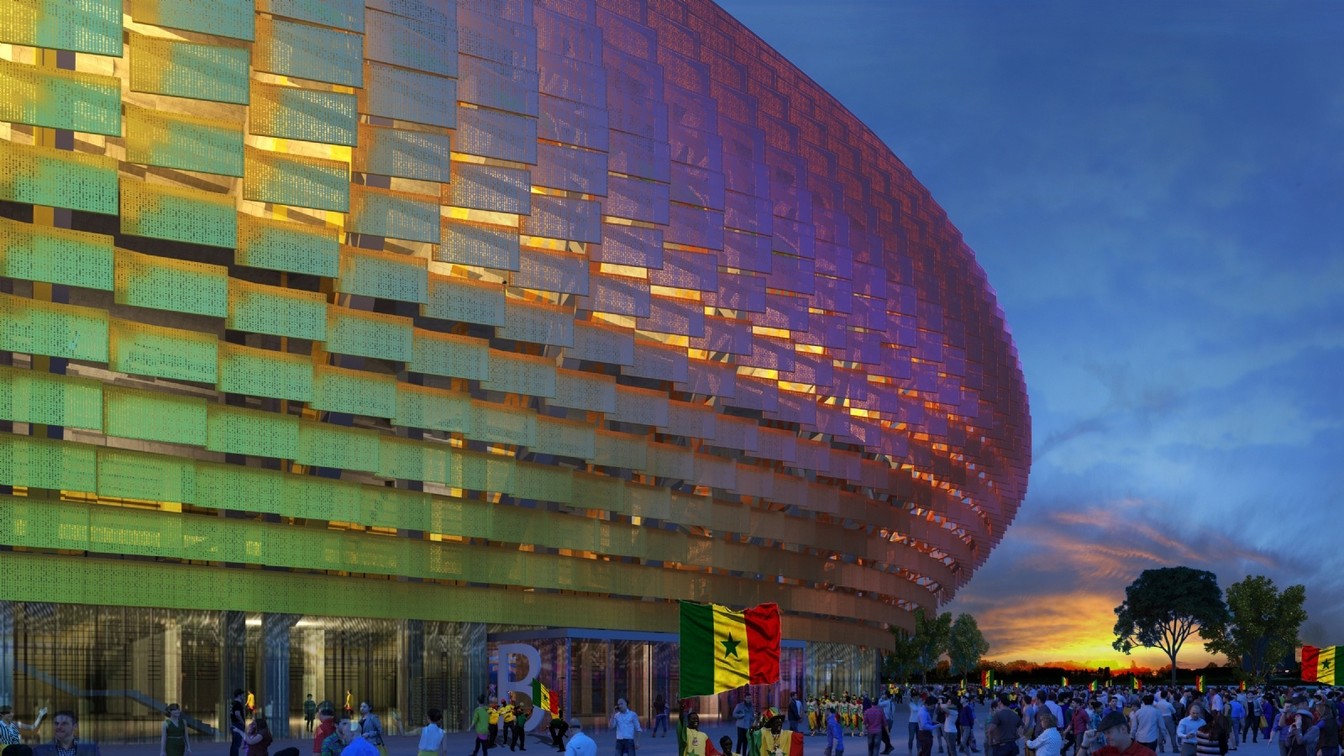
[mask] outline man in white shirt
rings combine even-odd
[[[1187,708],[1187,715],[1177,724],[1177,740],[1182,756],[1194,756],[1196,750],[1197,732],[1204,724],[1202,707],[1196,703],[1191,703]]]
[[[1179,752],[1179,747],[1176,740],[1175,710],[1165,692],[1158,692],[1154,705],[1160,716],[1159,745],[1158,752],[1165,752],[1166,745],[1170,744],[1173,753]]]
[[[615,756],[634,756],[638,748],[638,734],[642,731],[638,715],[628,708],[625,698],[617,698],[616,708],[610,718],[609,727],[615,732],[616,738]]]
[[[564,752],[566,756],[596,756],[596,743],[583,731],[581,719],[576,718],[569,719],[568,739]]]
[[[1152,694],[1145,694],[1142,699],[1142,705],[1132,713],[1130,721],[1132,736],[1135,741],[1154,752],[1161,736],[1161,714],[1155,706]]]

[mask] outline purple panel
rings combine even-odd
[[[513,286],[536,290],[570,294],[585,295],[589,294],[588,262],[586,256],[524,249],[520,253],[518,272],[511,274],[510,281]]]
[[[848,330],[847,335],[848,344],[847,348],[849,360],[867,364],[878,364],[882,359],[882,336],[879,332],[869,331],[860,331]]]
[[[843,408],[833,405],[817,404],[815,424],[821,432],[831,434],[840,438],[851,437],[851,418]]]
[[[411,68],[448,77],[457,76],[457,36],[451,20],[443,16],[415,19],[371,9],[365,10],[365,59]]]
[[[916,390],[923,392],[932,393],[936,391],[939,383],[937,365],[926,363],[917,363],[912,366],[913,370],[913,385]]]
[[[600,246],[589,247],[589,254],[592,261],[649,268],[661,267],[663,256],[663,235],[661,230],[613,224],[603,224],[603,240]]]
[[[593,3],[587,0],[539,0],[538,6],[559,14],[565,15],[587,23],[595,23],[595,7]],[[470,2],[476,0],[459,0],[459,2]]]
[[[887,335],[896,337],[894,343],[907,348],[912,349],[916,346],[918,338],[917,334],[918,330],[915,319],[911,316],[899,315],[895,317],[895,328]]]
[[[786,375],[781,375],[781,379],[799,383],[816,385],[820,387],[828,387],[833,385],[834,379],[833,363],[830,357],[808,353],[796,352],[794,356],[794,368]]]
[[[703,168],[697,168],[674,161],[671,165],[671,199],[686,204],[724,211],[725,195],[723,174]]]
[[[657,40],[656,33],[648,27],[605,9],[598,9],[596,18],[598,26],[602,29],[605,44],[627,54],[649,60],[656,60]]]
[[[776,216],[773,220],[773,250],[804,258],[812,259],[816,257],[815,240],[815,229],[809,224],[802,223],[794,220]]]
[[[537,164],[530,174],[535,185],[602,196],[607,194],[607,157],[605,153],[542,142],[537,145]]]
[[[794,370],[793,346],[791,341],[779,338],[757,335],[754,340],[752,353],[739,359],[739,364],[745,366],[778,370],[786,372]]]
[[[714,100],[706,94],[693,91],[668,83],[665,89],[664,100],[668,104],[670,122],[684,127],[701,131],[716,132],[718,127],[717,106]]]
[[[452,181],[450,186],[445,188],[450,204],[459,207],[520,214],[527,214],[530,209],[530,178],[527,170],[457,162],[452,164]]]
[[[852,307],[852,312],[849,318],[850,324],[860,327],[884,331],[888,328],[889,319],[886,310],[886,301],[862,296],[856,296],[851,299]]]
[[[767,148],[766,162],[770,171],[770,195],[774,205],[774,216],[807,223],[811,223],[811,202],[810,195],[804,187],[803,183],[806,172],[801,160],[797,156],[788,154],[774,148]]]
[[[596,273],[589,273],[589,295],[580,300],[580,307],[592,311],[620,315],[645,317],[650,313],[650,298],[647,283],[643,280],[619,276]]]
[[[457,12],[459,53],[533,71],[536,67],[537,29],[530,24],[514,22],[494,14],[474,12],[460,5]]]
[[[544,94],[577,102],[590,107],[600,108],[606,106],[606,77],[604,69],[599,66],[545,52],[538,52],[538,70],[540,81],[540,91]]]
[[[814,262],[812,260],[773,252],[771,270],[767,278],[767,287],[803,294],[812,294],[815,288]]]
[[[691,339],[690,344],[692,348],[713,352],[721,352],[739,355],[751,354],[752,344],[751,322],[713,316],[705,316],[705,332],[703,337]]]
[[[716,101],[721,122],[726,118],[745,124],[755,124],[759,108],[756,99],[741,89],[721,84],[717,82],[711,82],[711,95]]]
[[[816,231],[818,240],[824,240],[840,246],[848,246],[850,239],[850,229],[848,217],[836,210],[831,208],[821,209],[817,207],[816,194],[813,193],[813,221]]]
[[[664,241],[695,247],[718,250],[724,248],[723,212],[701,209],[673,202],[670,208],[670,221]]]
[[[771,237],[731,231],[725,229],[724,248],[721,258],[725,266],[756,272],[767,273],[772,269]]]
[[[817,418],[817,406],[815,398],[811,395],[795,393],[781,390],[778,394],[778,409],[769,415],[782,420],[796,422],[805,427],[815,427]]]
[[[943,359],[943,343],[941,334],[926,330],[920,330],[918,334],[917,352],[920,359],[930,362],[941,363]]]
[[[754,323],[768,327],[786,329],[793,331],[807,331],[809,322],[808,301],[806,297],[791,296],[770,292],[766,292],[765,312],[752,318]]]
[[[608,46],[603,49],[602,63],[606,71],[608,85],[606,94],[608,103],[627,101],[652,100],[662,102],[664,98],[663,68],[658,63],[624,53],[615,48]]]
[[[763,164],[738,155],[731,154],[725,150],[723,157],[723,166],[726,188],[733,191],[755,196],[768,195],[768,167]],[[767,200],[770,204],[770,214],[773,215],[773,202]]]
[[[765,163],[765,150],[763,132],[754,125],[729,118],[719,118],[718,131],[723,140],[725,155],[729,155],[756,163]]]
[[[472,265],[504,270],[518,270],[519,242],[517,232],[511,229],[447,221],[441,228],[441,243],[434,253],[434,261]]]
[[[818,239],[815,246],[816,273],[847,280],[853,280],[853,266],[851,252],[848,248],[835,245]]]
[[[572,101],[541,95],[539,99],[539,114],[537,133],[539,138],[606,152],[609,145],[608,114],[605,108],[593,108]]]
[[[664,250],[662,268],[649,271],[649,282],[653,285],[709,292],[717,290],[717,259],[716,255],[672,249]]]
[[[602,34],[597,26],[538,6],[533,13],[537,43],[536,47],[545,52],[575,59],[582,62],[595,65],[600,64],[602,52]],[[532,63],[535,67],[535,56]]]
[[[852,308],[852,293],[850,281],[827,277],[819,275],[815,277],[816,283],[813,299],[813,303],[816,308],[835,313],[849,313]]]
[[[604,215],[614,217],[665,225],[669,222],[669,188],[668,184],[636,178],[613,175],[608,178],[608,197],[602,202]]]
[[[846,399],[853,405],[865,409],[875,409],[875,398],[870,395],[866,372],[836,369],[834,377],[834,396]]]
[[[538,75],[535,71],[513,67],[509,65],[470,56],[461,56],[459,63],[460,75],[457,92],[459,100],[491,108],[532,116],[538,115]]]
[[[718,288],[716,292],[706,292],[704,296],[705,304],[715,307],[758,313],[764,311],[765,291],[765,278],[753,273],[737,273],[719,272],[718,277]]]
[[[610,131],[609,171],[665,182],[670,181],[670,152],[667,144],[620,131]]]
[[[608,97],[609,127],[613,130],[652,140],[656,144],[666,143],[668,136],[666,105],[660,101],[644,98],[622,97]]]
[[[644,339],[637,339],[633,365],[622,368],[622,374],[666,381],[685,382],[689,376],[687,356],[684,349],[666,346]]]
[[[523,219],[523,233],[532,236],[555,239],[596,243],[601,241],[600,205],[597,201],[536,195],[532,199],[532,213]]]
[[[886,299],[888,290],[884,269],[861,263],[853,263],[851,279],[854,283],[855,293],[884,300]],[[885,300],[882,306],[885,310]]]
[[[736,391],[733,397],[725,399],[725,404],[738,407],[766,412],[774,412],[779,410],[779,398],[780,392],[776,382],[744,376],[738,376],[736,380]]]
[[[670,123],[668,136],[672,159],[678,162],[719,172],[723,167],[721,137],[711,131],[698,130],[675,123]]]
[[[535,165],[536,153],[537,120],[529,117],[496,111],[458,106],[457,112],[458,127],[453,151],[484,157],[490,157]]]
[[[772,243],[768,237],[773,233],[772,203],[767,199],[728,190],[725,194],[725,226],[730,229],[739,229],[767,235],[763,242],[767,253]],[[731,241],[725,238],[725,245],[733,245]]]
[[[708,97],[710,90],[710,79],[708,66],[696,60],[664,47],[659,50],[658,60],[665,69],[667,82],[690,92]]]
[[[801,343],[818,346],[837,351],[845,349],[847,343],[846,330],[847,323],[844,315],[836,315],[813,313],[810,317],[810,326],[805,332],[794,333],[794,339]]]
[[[704,309],[700,302],[683,300],[657,296],[651,296],[649,317],[637,319],[638,329],[660,333],[678,334],[689,336],[702,336],[704,332]]]
[[[688,375],[685,381],[677,383],[677,388],[688,393],[726,397],[733,397],[736,392],[736,372],[732,366],[721,363],[696,360],[688,360]]]

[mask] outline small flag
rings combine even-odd
[[[964,694],[966,690],[966,681],[964,677],[960,680],[960,691]]]
[[[988,688],[992,687],[993,672],[989,668],[981,671],[981,687]]]
[[[1318,660],[1320,650],[1318,647],[1303,645],[1301,655],[1301,679],[1305,682],[1317,682]]]
[[[1069,680],[1067,676],[1061,676],[1061,687],[1069,687]]]
[[[1336,685],[1336,666],[1338,646],[1320,648],[1318,655],[1317,676],[1317,682],[1324,685]]]
[[[1132,689],[1137,691],[1142,689],[1142,684],[1136,674],[1132,676]]]
[[[709,695],[753,684],[774,684],[780,679],[780,619],[777,605],[770,602],[738,613],[724,606],[683,601],[680,605],[680,647],[681,697]]]
[[[1202,693],[1205,692],[1205,676],[1201,674],[1196,676],[1196,690]]]
[[[559,717],[559,704],[558,697],[552,694],[550,690],[541,683],[539,679],[534,678],[532,685],[532,694],[533,704],[537,707],[547,712],[553,717]]]
[[[1240,682],[1239,686],[1239,690],[1244,692],[1245,690],[1246,692],[1247,686],[1246,682],[1244,679]]]
[[[1098,688],[1098,684],[1096,680],[1094,680],[1089,683],[1089,688],[1088,688],[1090,692],[1097,692]]]

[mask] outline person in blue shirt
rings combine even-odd
[[[928,696],[924,701],[919,713],[919,718],[917,738],[919,756],[930,756],[934,738],[941,728],[936,718],[936,712],[939,702],[935,696]]]
[[[827,740],[826,755],[831,756],[842,756],[844,752],[844,728],[840,721],[836,707],[832,706],[827,709],[826,728]]]

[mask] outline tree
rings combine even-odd
[[[1206,650],[1225,655],[1234,666],[1245,662],[1247,670],[1254,679],[1263,680],[1277,661],[1292,654],[1299,643],[1298,631],[1308,617],[1304,608],[1305,586],[1298,584],[1278,591],[1273,580],[1266,576],[1249,576],[1229,586],[1226,596],[1230,619],[1220,633],[1201,633],[1206,639]]]
[[[918,647],[913,634],[901,628],[892,627],[890,631],[893,636],[894,648],[884,656],[884,674],[889,679],[904,682],[908,677],[919,669],[918,652]]]
[[[927,672],[934,668],[939,658],[947,651],[952,623],[952,616],[950,612],[946,612],[933,619],[927,619],[923,610],[917,610],[915,614],[916,628],[913,636],[916,649],[916,659],[920,669],[922,682],[927,683]]]
[[[1112,647],[1129,655],[1134,647],[1157,648],[1166,653],[1172,664],[1171,683],[1176,683],[1176,658],[1183,644],[1192,634],[1199,633],[1205,637],[1217,637],[1228,620],[1228,611],[1214,573],[1182,566],[1144,570],[1126,589],[1126,600],[1114,609],[1117,616]]]
[[[991,648],[982,634],[974,617],[967,613],[962,613],[955,618],[950,627],[947,653],[949,658],[951,672],[955,675],[964,677],[978,668],[981,658]]]

